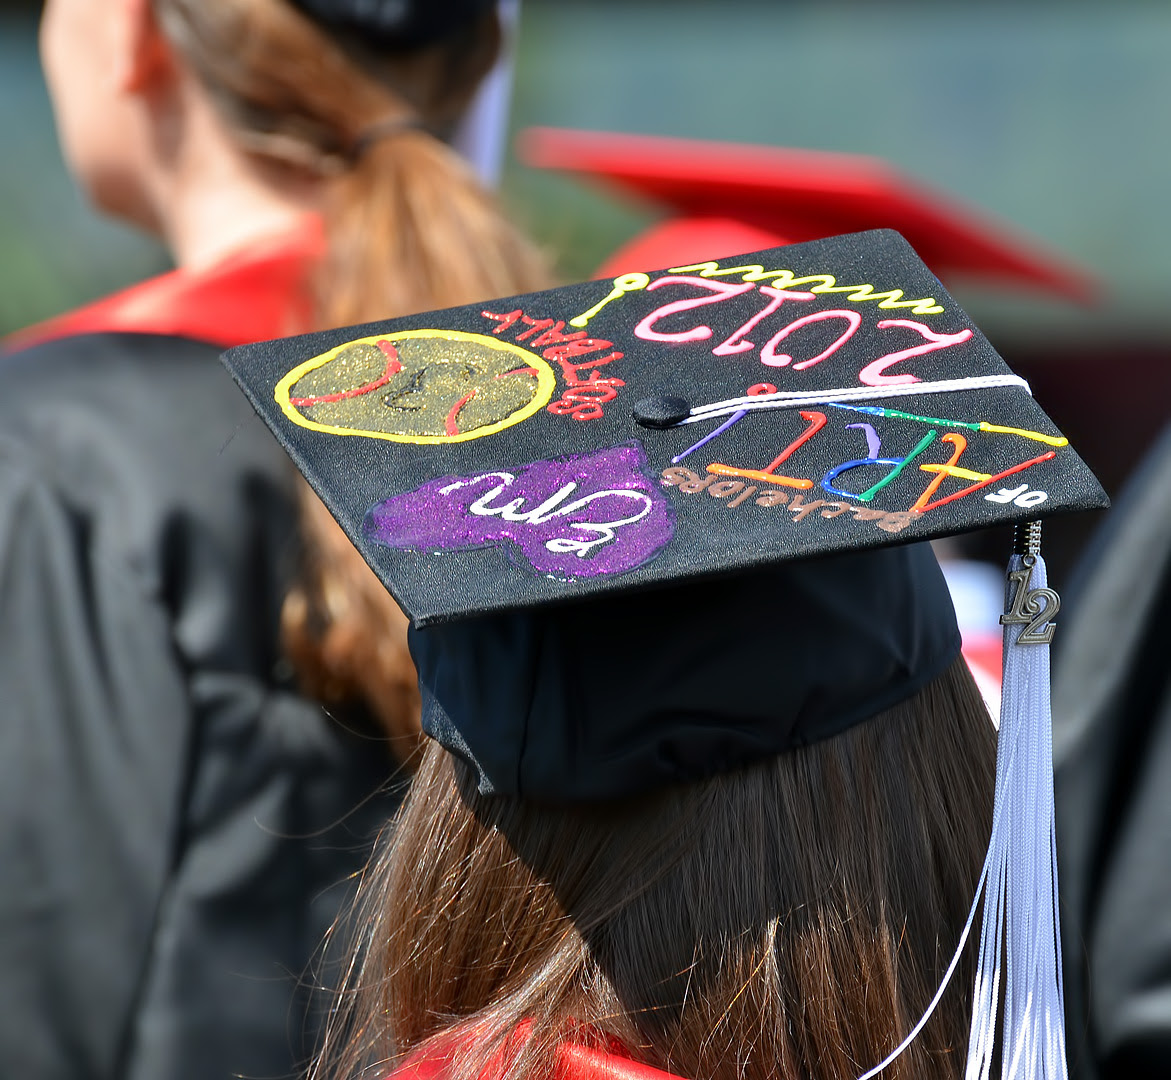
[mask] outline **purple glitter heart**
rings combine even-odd
[[[622,573],[644,564],[672,539],[674,527],[673,509],[657,484],[645,475],[646,458],[641,446],[636,443],[524,465],[517,469],[437,478],[410,492],[390,497],[372,508],[365,518],[366,535],[391,547],[425,551],[462,550],[493,545],[515,545],[536,572],[567,579]]]

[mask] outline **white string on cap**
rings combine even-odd
[[[906,396],[1006,387],[1022,388],[1031,395],[1031,388],[1026,380],[1014,374],[1004,374],[879,386],[853,386],[844,388],[804,391],[782,391],[734,398],[695,407],[678,423],[688,424],[740,411],[756,411],[826,403],[881,399]]]

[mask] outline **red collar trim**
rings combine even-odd
[[[562,1043],[559,1051],[557,1080],[681,1080],[679,1076],[634,1061],[618,1054],[589,1048],[574,1043]]]
[[[320,220],[312,217],[295,230],[256,243],[201,272],[179,269],[163,274],[85,306],[16,332],[3,342],[7,349],[18,349],[69,336],[94,333],[121,332],[178,336],[226,347],[308,331],[313,327],[314,304],[311,275],[326,250],[326,239]]]
[[[634,1061],[619,1053],[596,1049],[570,1042],[564,1042],[559,1046],[557,1067],[552,1080],[683,1080],[676,1075]],[[445,1080],[449,1075],[453,1053],[432,1047],[429,1053],[426,1049],[411,1056],[391,1074],[389,1080]]]

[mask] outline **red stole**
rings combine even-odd
[[[226,347],[309,331],[314,325],[313,270],[326,251],[326,238],[319,219],[309,218],[297,229],[258,241],[201,271],[178,269],[150,279],[95,302],[16,332],[4,341],[5,349],[14,350],[65,337],[100,332],[124,332],[178,336]]]

